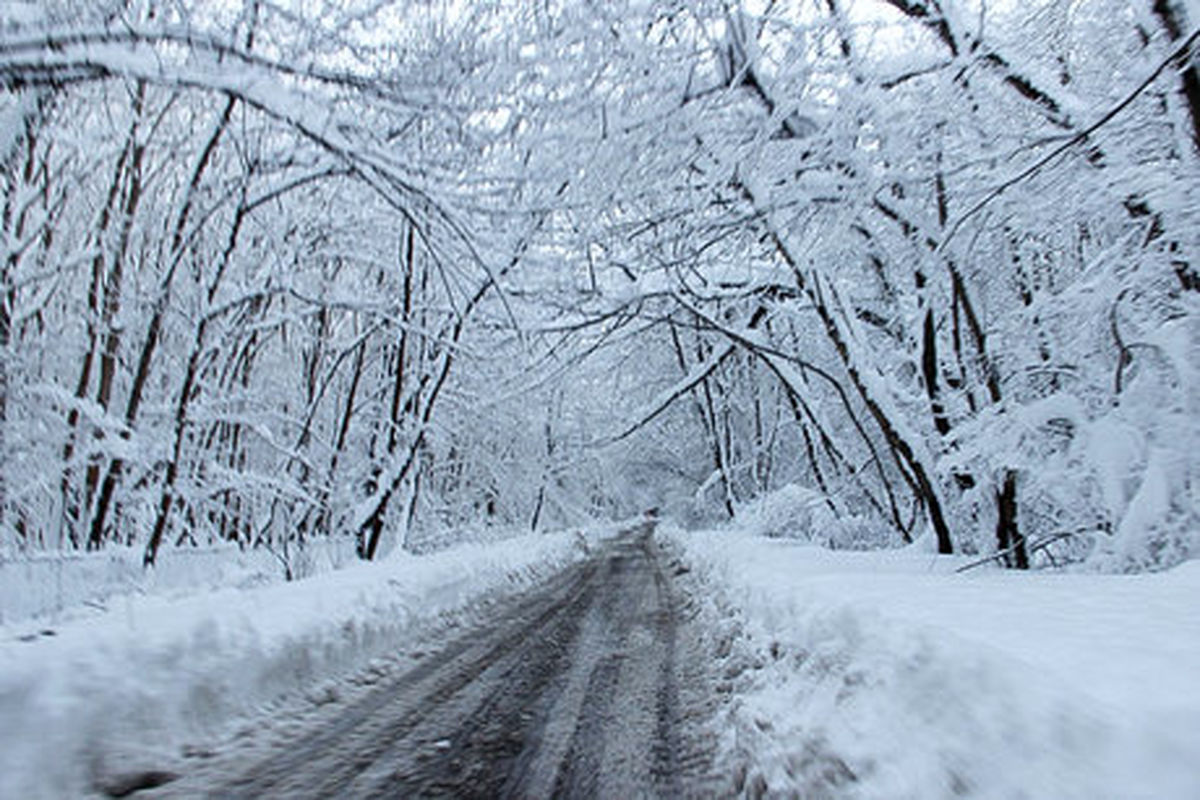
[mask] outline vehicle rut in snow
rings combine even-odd
[[[680,657],[680,605],[662,569],[650,522],[600,546],[596,553],[498,615],[337,712],[315,730],[306,731],[255,764],[223,764],[221,778],[196,774],[165,791],[215,797],[360,798],[428,797],[673,796],[692,794],[700,785],[709,755],[694,721],[703,714],[680,708],[699,692],[695,658]]]

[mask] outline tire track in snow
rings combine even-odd
[[[618,797],[681,796],[701,791],[711,760],[701,714],[684,708],[691,698],[708,695],[695,664],[681,677],[678,650],[681,604],[660,562],[649,521],[600,546],[590,558],[572,567],[544,587],[499,610],[491,621],[456,639],[400,676],[391,678],[263,757],[222,757],[154,795],[159,797],[286,798],[513,797],[586,796]]]

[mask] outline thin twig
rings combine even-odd
[[[1067,531],[1063,531],[1047,535],[1028,545],[1031,554],[1045,548],[1056,541],[1074,536],[1094,529],[1090,527]],[[1026,542],[1020,541],[1007,548],[996,552],[986,557],[959,567],[955,570],[955,574],[963,572],[999,559],[1014,552]]]

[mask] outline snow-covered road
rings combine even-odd
[[[700,713],[691,704],[709,694],[703,685],[702,661],[688,651],[694,638],[681,635],[682,606],[648,523],[600,545],[591,557],[573,566],[540,589],[501,607],[488,622],[453,639],[439,651],[421,655],[351,698],[338,691],[322,714],[258,747],[230,747],[210,759],[193,759],[190,773],[151,794],[160,797],[219,797],[358,798],[432,796],[675,796],[696,794],[710,759]]]

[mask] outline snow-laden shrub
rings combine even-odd
[[[866,549],[887,544],[894,538],[883,532],[879,524],[864,516],[848,513],[832,504],[826,495],[811,488],[789,483],[776,490],[749,501],[737,510],[734,523],[740,529],[752,535],[773,538],[799,539],[839,549]]]
[[[807,540],[814,540],[814,510],[825,502],[819,492],[794,484],[789,484],[775,491],[751,500],[737,510],[736,523],[743,530],[753,535],[774,538],[793,538]]]

